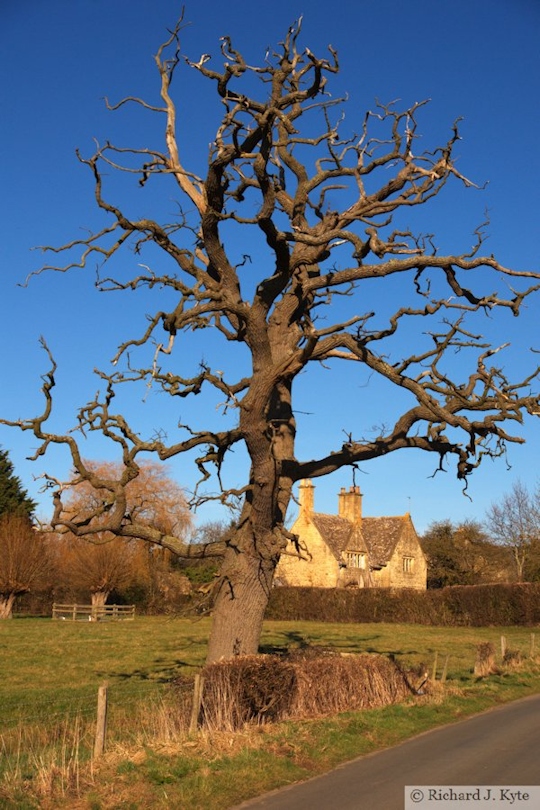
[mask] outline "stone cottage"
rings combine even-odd
[[[427,563],[409,513],[393,517],[363,517],[362,512],[362,495],[359,487],[342,488],[338,497],[338,516],[314,512],[314,486],[308,479],[299,484],[299,514],[291,530],[299,539],[302,550],[302,557],[282,555],[276,573],[276,584],[295,586],[328,587],[386,587],[426,589]]]

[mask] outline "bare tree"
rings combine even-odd
[[[178,483],[174,481],[167,466],[158,462],[144,461],[139,464],[137,477],[129,481],[125,486],[126,499],[124,521],[147,525],[166,535],[172,535],[186,544],[192,528],[193,519],[183,490]],[[96,488],[87,480],[75,476],[70,484],[64,486],[64,511],[77,526],[89,521],[94,529],[104,527],[104,540],[111,539],[114,535],[107,536],[108,511],[113,503],[113,497],[107,488]],[[105,480],[122,477],[123,467],[120,463],[108,462],[84,461],[85,468],[93,471],[95,475]]]
[[[34,587],[43,582],[51,570],[51,559],[45,534],[34,528],[27,517],[14,513],[6,513],[0,517],[0,619],[11,618],[16,597],[27,593]]]
[[[137,541],[113,537],[107,538],[97,534],[92,542],[80,538],[62,536],[57,538],[53,546],[56,556],[56,568],[60,582],[70,587],[86,591],[90,594],[91,604],[95,607],[101,607],[105,605],[112,590],[118,590],[132,582],[137,577]]]
[[[108,489],[94,489],[88,481],[75,478],[70,493],[65,499],[64,510],[71,524],[81,525],[87,522],[93,531],[84,537],[79,537],[64,526],[64,533],[57,539],[56,548],[58,561],[57,566],[61,578],[71,586],[90,591],[92,606],[104,606],[111,592],[137,580],[148,580],[161,559],[163,552],[170,553],[158,546],[149,546],[147,555],[135,539],[119,537],[107,530],[107,508],[113,502]],[[139,476],[126,484],[126,510],[123,521],[132,521],[176,538],[186,545],[193,520],[182,489],[173,481],[164,465],[153,462],[143,462],[139,468]],[[122,475],[122,465],[106,462],[85,462],[85,466],[104,479]]]
[[[526,563],[534,544],[540,540],[540,486],[532,495],[522,481],[517,480],[514,484],[510,492],[502,497],[500,501],[492,503],[486,515],[486,523],[488,530],[496,541],[510,550],[514,561],[518,581],[523,581]]]
[[[456,168],[453,149],[460,136],[456,121],[445,144],[422,150],[417,124],[423,102],[402,110],[389,103],[367,113],[358,130],[345,132],[344,100],[329,95],[330,80],[340,69],[334,49],[320,57],[299,45],[300,24],[292,26],[282,43],[257,66],[250,66],[228,37],[222,38],[220,67],[206,54],[199,59],[187,59],[180,50],[181,19],[154,57],[161,82],[159,103],[131,96],[109,107],[118,110],[131,103],[146,113],[163,117],[165,146],[141,148],[99,144],[91,157],[78,156],[94,177],[96,205],[108,220],[101,230],[49,251],[66,253],[66,261],[42,267],[62,271],[86,266],[94,259],[111,263],[127,244],[145,261],[130,279],[120,272],[98,279],[99,289],[110,291],[147,289],[161,297],[145,330],[121,343],[110,371],[99,371],[103,392],[78,412],[78,427],[82,432],[101,431],[122,451],[122,475],[102,478],[84,462],[72,432],[61,435],[48,431],[56,366],[50,353],[51,368],[45,376],[43,413],[29,420],[3,421],[35,433],[41,456],[52,443],[68,446],[78,477],[109,496],[95,509],[116,537],[139,537],[181,552],[186,548],[174,535],[142,524],[126,510],[126,486],[139,474],[138,456],[151,451],[162,460],[194,453],[203,484],[215,473],[222,489],[212,496],[200,486],[193,501],[211,497],[240,506],[238,520],[218,550],[225,551],[216,593],[208,660],[256,651],[276,565],[282,553],[295,553],[296,541],[285,529],[285,517],[295,481],[328,474],[403,449],[418,448],[434,455],[436,469],[452,458],[463,483],[484,458],[504,455],[506,443],[523,441],[506,426],[520,424],[525,414],[539,414],[536,367],[526,379],[510,380],[496,361],[505,344],[493,345],[468,323],[507,310],[517,316],[525,299],[539,289],[540,273],[503,267],[492,255],[482,255],[483,228],[477,229],[475,245],[466,253],[439,255],[434,237],[410,229],[416,208],[430,202],[450,181],[473,186]],[[342,362],[383,381],[404,409],[373,437],[345,424],[346,439],[328,453],[322,440],[310,460],[296,458],[297,413],[293,408],[293,385],[298,376],[321,364]],[[170,438],[162,431],[146,438],[112,407],[118,390],[138,382],[179,398],[215,393],[224,407],[223,429],[215,429],[214,400],[206,427],[180,424]],[[185,108],[179,131],[172,83],[185,71],[215,85],[222,120],[209,138],[196,131]],[[123,172],[144,190],[156,182],[173,184],[179,201],[176,218],[167,222],[148,211],[141,217],[142,199],[137,198],[136,215],[109,187],[111,172]],[[236,366],[201,361],[196,373],[189,373],[184,344],[196,330],[210,330],[223,355],[246,353]],[[53,523],[86,538],[95,531],[88,519],[70,519],[63,505],[63,484],[51,478],[55,502]],[[243,445],[250,466],[243,484],[232,488],[224,477],[229,452]],[[187,137],[210,143],[206,169],[183,164],[180,147]],[[399,283],[400,304],[389,312],[386,289]],[[208,554],[214,547],[196,546],[189,553]],[[409,334],[420,326],[412,352]],[[154,337],[161,326],[166,339]],[[460,352],[458,367],[450,358]]]

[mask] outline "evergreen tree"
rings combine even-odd
[[[14,473],[14,468],[12,463],[9,458],[7,451],[0,449],[0,517],[6,514],[11,514],[31,516],[36,508],[36,503],[29,497],[27,492],[22,487],[21,481]]]

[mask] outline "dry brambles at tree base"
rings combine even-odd
[[[76,424],[82,432],[100,431],[116,445],[123,462],[120,474],[101,475],[83,460],[74,432],[52,433],[46,424],[52,411],[56,366],[49,349],[50,369],[44,377],[44,411],[30,419],[3,422],[32,432],[39,442],[36,458],[53,445],[65,445],[77,477],[108,496],[97,508],[99,530],[88,518],[74,519],[66,512],[64,483],[49,477],[55,503],[53,525],[85,538],[105,529],[120,538],[141,538],[183,554],[223,554],[207,660],[257,653],[263,617],[280,555],[304,553],[296,537],[286,530],[285,517],[294,485],[403,449],[419,449],[434,454],[435,468],[452,459],[463,483],[484,458],[504,455],[506,443],[523,441],[511,428],[540,411],[535,364],[524,379],[509,379],[496,362],[505,345],[492,345],[479,334],[478,319],[506,310],[518,316],[521,306],[540,286],[540,273],[503,267],[493,255],[482,255],[484,229],[477,228],[475,245],[465,253],[439,254],[434,237],[410,230],[414,209],[427,204],[451,182],[474,186],[455,166],[454,149],[459,137],[458,122],[452,126],[446,144],[424,148],[417,126],[424,101],[400,111],[394,104],[380,105],[346,132],[343,99],[331,96],[331,81],[339,71],[338,54],[331,48],[322,56],[300,45],[300,23],[291,26],[283,41],[256,66],[248,65],[229,37],[222,37],[220,66],[206,54],[194,61],[181,53],[181,18],[155,56],[162,100],[156,104],[131,96],[109,106],[116,111],[131,103],[144,114],[162,116],[165,144],[136,149],[106,142],[80,161],[94,176],[96,204],[107,222],[100,231],[47,251],[66,254],[67,260],[41,269],[63,271],[111,261],[129,245],[136,253],[143,271],[129,279],[102,275],[97,284],[103,291],[146,290],[158,299],[145,330],[125,338],[109,370],[98,371],[103,390],[79,411]],[[393,388],[404,409],[374,437],[359,436],[354,425],[331,451],[313,441],[311,458],[297,458],[297,431],[303,428],[292,398],[295,378],[320,364],[347,364],[352,379],[357,369]],[[213,497],[238,507],[238,518],[223,543],[190,548],[168,529],[145,525],[128,509],[127,487],[140,473],[139,459],[150,452],[163,461],[194,453],[202,478],[193,503]],[[224,402],[223,430],[182,425],[145,437],[112,407],[118,389],[139,384],[181,398],[214,391]],[[245,352],[245,361],[225,370],[202,361],[196,373],[185,373],[182,334],[208,328],[225,356],[229,344]],[[194,131],[189,109],[177,118],[176,104],[182,102],[182,77],[213,84],[221,120],[213,135]],[[143,202],[144,192],[157,178],[175,188],[179,213],[173,221],[161,222]],[[204,172],[183,163],[179,144],[189,136],[211,147]],[[242,446],[250,464],[244,483],[231,489],[226,482],[228,454]],[[394,312],[372,311],[365,293],[380,287],[378,301],[386,301],[385,285],[400,283],[400,303]],[[137,202],[117,200],[109,184],[113,172],[124,172],[138,184]],[[222,489],[212,496],[202,488],[212,474]],[[163,288],[178,301],[172,310],[159,298]],[[446,357],[460,351],[460,364],[449,373]],[[418,328],[414,352],[401,336]],[[238,254],[249,243],[250,256]]]
[[[202,685],[198,723],[210,730],[237,730],[249,723],[279,722],[288,719],[304,719],[334,715],[341,712],[375,708],[403,701],[415,693],[415,677],[404,673],[397,663],[386,656],[371,653],[345,656],[332,651],[314,648],[290,653],[286,656],[274,655],[242,656],[208,665],[201,671]],[[180,690],[186,683],[181,679],[177,684]],[[192,690],[188,688],[188,696],[192,696]]]

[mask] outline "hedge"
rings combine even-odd
[[[450,626],[507,626],[516,625],[529,626],[540,625],[540,583],[523,583],[449,587],[422,591],[407,589],[343,589],[276,587],[272,590],[266,614],[267,619],[295,621],[322,621],[340,623],[364,623],[379,622]],[[186,596],[170,602],[151,606],[140,600],[137,604],[137,613],[200,613],[199,598]],[[30,594],[17,600],[16,611],[36,615],[50,615],[54,595],[48,594]],[[57,602],[62,597],[56,594]]]
[[[540,624],[540,583],[523,583],[468,586],[455,586],[423,591],[407,589],[336,589],[297,587],[277,587],[273,589],[266,614],[266,619],[296,621],[322,621],[340,623],[368,623],[372,622],[409,623],[444,626],[505,626],[516,625],[531,626]]]

